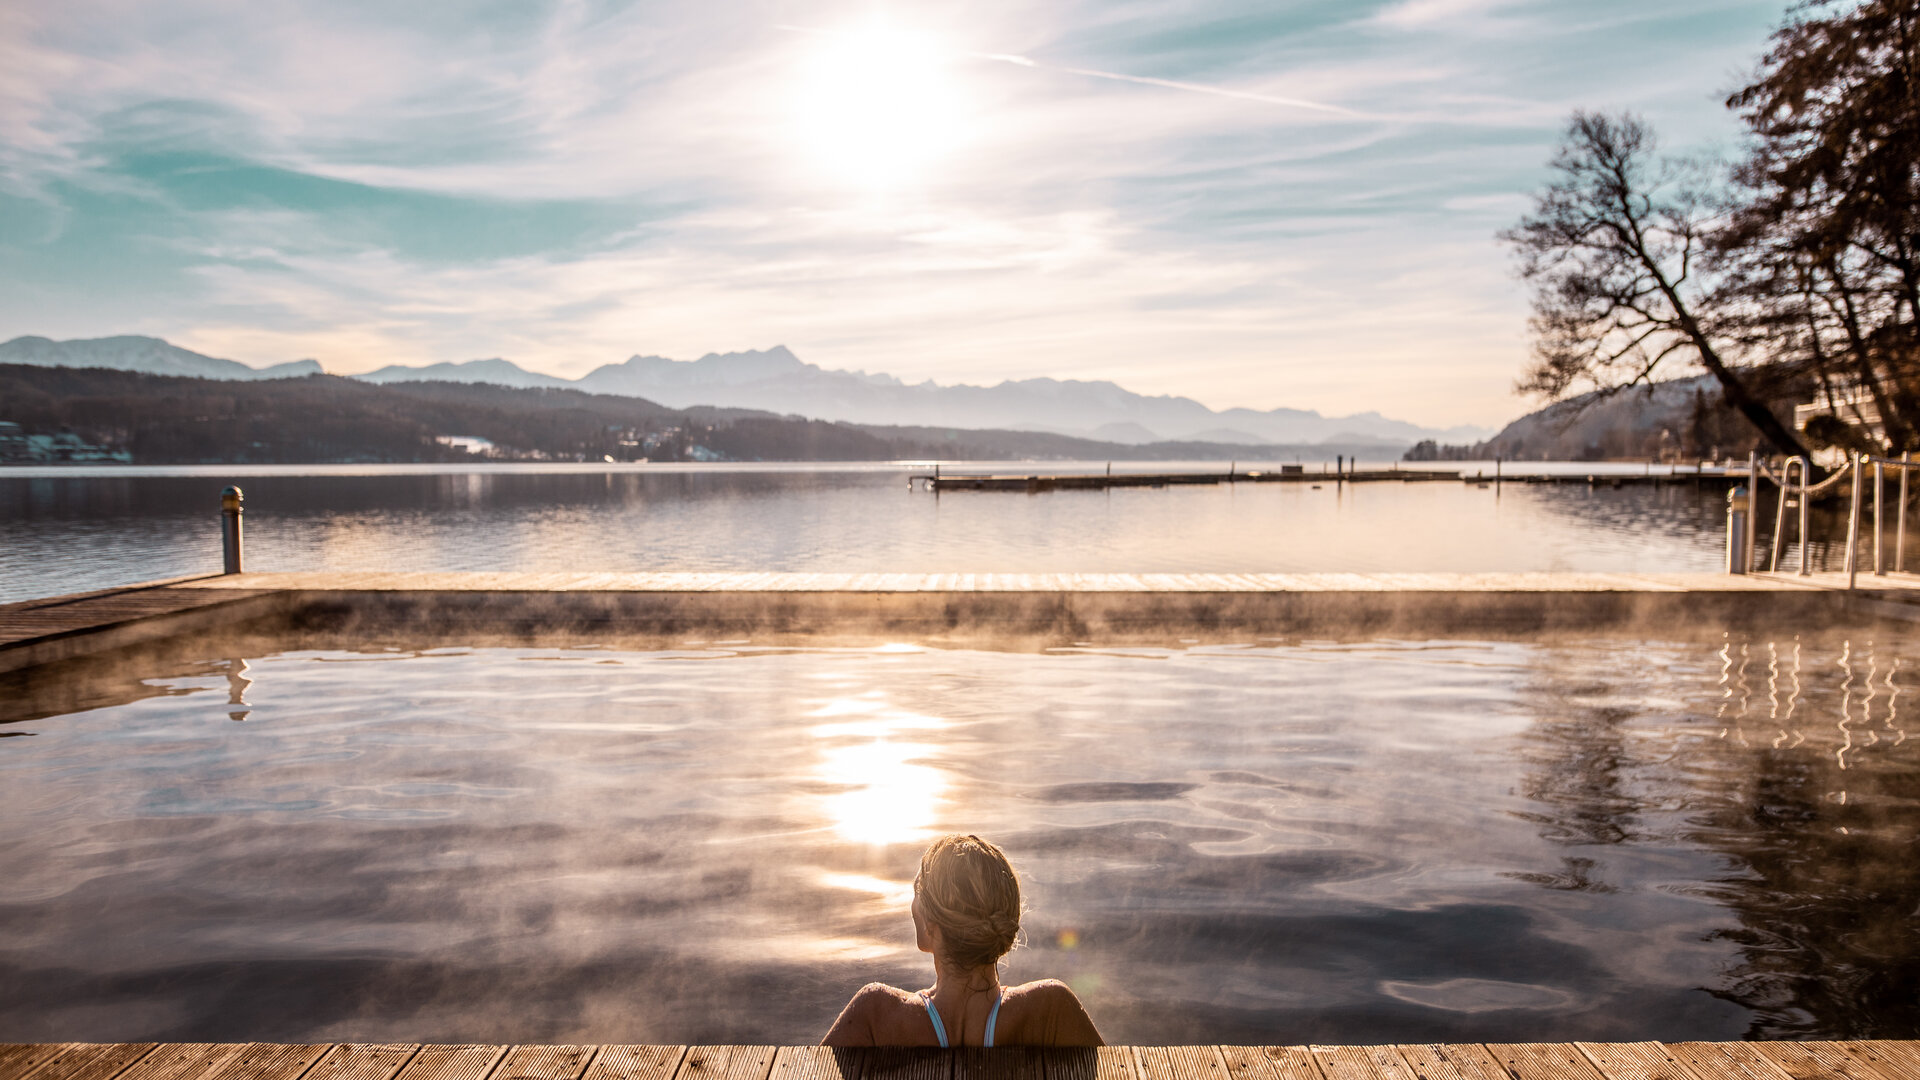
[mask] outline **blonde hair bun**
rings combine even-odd
[[[1014,947],[1019,932],[1021,904],[1018,876],[999,847],[974,835],[951,834],[936,839],[922,856],[916,887],[923,916],[941,929],[945,959],[958,966],[970,969],[995,964]]]

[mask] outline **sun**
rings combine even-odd
[[[958,149],[966,135],[966,97],[954,70],[955,51],[942,48],[934,36],[877,20],[841,29],[809,33],[791,100],[795,135],[816,169],[835,181],[866,189],[890,190],[928,179],[935,167]]]

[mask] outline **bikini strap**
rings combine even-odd
[[[996,993],[996,999],[990,1011],[986,1024],[985,1031],[984,1046],[990,1048],[995,1045],[995,1029],[999,1010],[1003,1000],[1002,993]]]
[[[944,1025],[931,999],[923,991],[919,993],[930,1019],[940,1047],[948,1048],[949,1044]],[[988,1041],[987,1045],[991,1045],[991,1027],[989,1027]],[[998,1004],[996,1000],[995,1011],[997,1012]]]

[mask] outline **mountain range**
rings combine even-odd
[[[210,357],[173,345],[161,339],[138,336],[120,336],[96,339],[55,341],[42,337],[22,336],[0,344],[0,363],[53,367],[103,368],[152,374],[235,380],[291,378],[324,373],[317,360],[304,359],[258,369],[236,361]]]
[[[638,355],[570,380],[527,370],[500,358],[414,367],[391,365],[356,377],[375,384],[427,381],[492,384],[520,388],[569,389],[642,398],[673,408],[708,406],[767,410],[778,414],[863,424],[1039,431],[1134,445],[1173,440],[1251,445],[1332,443],[1402,447],[1427,438],[1450,443],[1474,443],[1492,433],[1482,428],[1429,429],[1371,412],[1328,418],[1313,410],[1237,408],[1215,411],[1187,397],[1141,395],[1111,382],[1039,378],[1004,381],[994,386],[940,385],[931,380],[910,384],[890,375],[825,369],[801,360],[783,345],[764,350],[707,355],[692,361]],[[92,367],[227,379],[288,377],[320,373],[320,365],[310,360],[258,369],[184,350],[158,339],[130,336],[66,342],[24,336],[0,345],[0,363]]]

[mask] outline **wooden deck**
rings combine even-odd
[[[198,579],[185,578],[0,605],[0,671],[152,640],[184,632],[220,625],[260,610],[268,591],[254,588],[196,589],[182,588]]]
[[[1480,1044],[1243,1047],[1237,1046],[1112,1047],[1095,1050],[832,1050],[816,1047],[599,1045],[131,1044],[0,1044],[0,1080],[1920,1080],[1920,1045],[1912,1041],[1827,1042]]]
[[[1920,574],[1859,575],[1857,591],[1847,591],[1844,574],[1406,573],[1148,573],[934,574],[729,572],[534,572],[500,573],[300,572],[202,576],[0,606],[0,673],[245,622],[278,618],[282,623],[456,633],[489,627],[523,640],[579,636],[888,634],[947,638],[986,634],[1082,640],[1207,632],[1289,636],[1423,635],[1432,636],[1693,626],[1811,630],[1877,621],[1920,622]]]
[[[637,593],[1139,593],[1208,594],[1339,593],[1752,593],[1797,594],[1846,590],[1846,574],[1828,571],[1803,577],[1794,574],[1472,573],[984,573],[554,572],[304,572],[216,575],[167,583],[168,591],[442,592]],[[1920,600],[1920,574],[1859,575],[1859,592]]]

